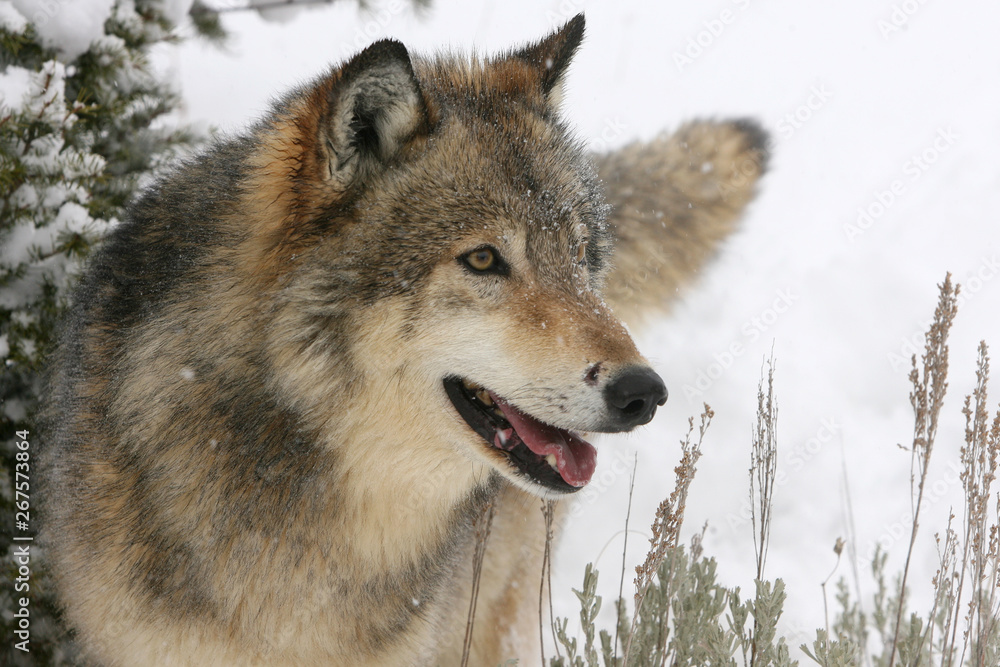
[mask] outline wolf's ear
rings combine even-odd
[[[324,124],[322,148],[326,152],[328,176],[345,187],[356,179],[394,159],[409,140],[418,134],[427,131],[428,123],[427,109],[406,48],[395,40],[383,40],[373,44],[352,59],[341,69],[339,78],[330,91],[328,116]]]
[[[537,70],[544,94],[549,106],[556,107],[560,102],[562,95],[562,87],[565,72],[574,54],[581,43],[584,35],[585,21],[583,14],[578,14],[558,30],[536,43],[514,52],[513,56],[528,63]]]

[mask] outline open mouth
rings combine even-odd
[[[480,435],[488,446],[504,454],[517,470],[534,482],[555,491],[566,493],[577,491],[589,482],[596,466],[596,449],[573,432],[546,424],[522,412],[482,386],[457,378],[448,378],[444,380],[444,389],[458,412],[473,430]]]

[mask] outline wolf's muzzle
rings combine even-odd
[[[668,392],[660,376],[648,366],[632,366],[623,371],[604,388],[604,395],[609,414],[617,429],[624,431],[649,422],[654,416],[657,406],[661,406],[666,402]]]

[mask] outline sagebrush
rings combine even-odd
[[[869,605],[863,605],[844,578],[836,582],[836,612],[810,645],[799,646],[806,658],[824,667],[871,666],[995,667],[1000,664],[1000,495],[994,488],[1000,443],[1000,406],[991,420],[988,400],[989,358],[986,342],[979,345],[975,390],[964,400],[965,440],[961,453],[964,506],[959,529],[951,521],[935,537],[941,566],[932,580],[934,605],[923,613],[908,609],[909,567],[916,545],[927,473],[947,389],[949,333],[957,311],[959,289],[948,274],[939,286],[939,300],[921,358],[912,358],[910,401],[915,415],[911,451],[911,490],[913,517],[904,570],[891,581],[886,569],[888,554],[877,549],[870,567],[875,590]],[[647,560],[637,570],[634,604],[618,598],[616,631],[594,627],[603,600],[596,593],[598,572],[588,564],[581,589],[573,591],[581,602],[581,638],[570,635],[568,619],[554,619],[554,629],[559,653],[547,662],[550,667],[696,666],[797,666],[777,630],[785,598],[784,582],[764,578],[776,467],[778,409],[773,390],[773,357],[759,387],[757,419],[751,449],[750,488],[757,577],[753,597],[743,600],[739,587],[729,588],[717,581],[715,559],[703,555],[698,533],[689,549],[679,544],[685,501],[701,453],[700,446],[713,413],[706,404],[695,443],[693,418],[683,445],[673,493],[657,509]],[[845,545],[838,539],[835,549],[838,559]]]

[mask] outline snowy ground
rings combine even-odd
[[[753,545],[746,511],[750,434],[762,361],[774,347],[779,418],[779,479],[767,575],[787,581],[787,633],[793,646],[810,639],[823,621],[820,583],[835,565],[834,541],[847,535],[844,487],[849,485],[860,573],[866,589],[868,560],[876,541],[891,549],[890,572],[902,568],[909,514],[909,455],[897,447],[913,435],[906,376],[936,302],[936,286],[950,270],[966,293],[952,335],[952,381],[930,478],[931,498],[920,539],[913,582],[918,601],[927,601],[935,560],[932,533],[943,528],[949,505],[959,506],[962,490],[954,471],[962,438],[961,400],[973,388],[976,345],[984,338],[1000,356],[1000,167],[994,155],[1000,139],[1000,53],[994,42],[1000,6],[987,0],[809,3],[786,0],[716,0],[712,3],[635,1],[487,2],[436,0],[424,19],[390,3],[363,15],[347,3],[305,11],[280,24],[242,13],[225,18],[233,39],[227,53],[193,42],[168,57],[186,95],[185,119],[234,130],[264,110],[271,95],[311,76],[375,38],[393,35],[417,50],[451,46],[492,51],[538,37],[579,11],[587,12],[587,37],[569,76],[567,115],[596,148],[620,146],[699,116],[759,118],[774,135],[773,166],[741,232],[675,311],[640,336],[642,347],[668,382],[672,397],[652,425],[629,437],[601,439],[601,463],[581,518],[570,526],[558,555],[556,612],[577,618],[577,606],[568,586],[580,586],[584,563],[597,559],[608,603],[616,593],[632,455],[639,457],[628,562],[640,562],[655,505],[670,491],[686,421],[707,401],[716,410],[689,504],[685,536],[708,522],[706,552],[718,558],[723,580],[752,590]],[[1000,371],[993,384],[993,405],[1000,396]]]

